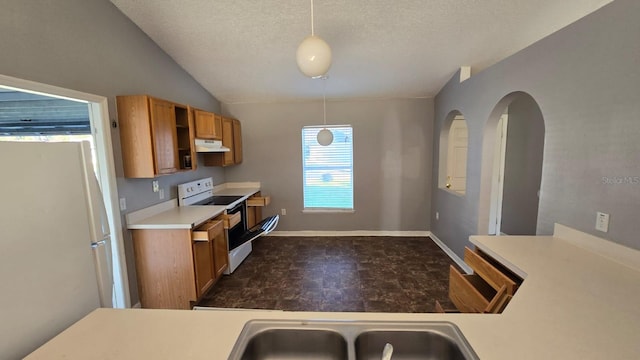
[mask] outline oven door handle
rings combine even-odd
[[[279,220],[279,215],[275,215],[266,219],[264,224],[262,227],[264,231],[263,235],[269,234],[271,232],[277,227]]]

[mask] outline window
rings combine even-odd
[[[320,145],[317,141],[317,133],[325,127],[322,126],[310,126],[302,128],[303,176],[304,210],[353,210],[353,130],[351,126],[344,125],[342,126],[326,126],[332,132],[334,137],[333,142],[327,146]]]

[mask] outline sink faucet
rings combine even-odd
[[[393,351],[393,347],[390,343],[386,343],[383,349],[382,354],[381,360],[391,360],[392,355]]]

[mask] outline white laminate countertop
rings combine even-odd
[[[141,229],[191,229],[207,220],[220,214],[226,210],[226,206],[212,205],[214,206],[193,206],[175,207],[143,219],[136,221],[127,222],[127,228],[132,230]]]
[[[174,199],[127,215],[127,229],[133,230],[148,229],[191,229],[207,220],[220,214],[226,210],[227,206],[215,205],[177,206],[177,201]],[[214,195],[229,195],[242,196],[241,201],[260,191],[260,187],[250,186],[231,187],[227,185],[224,185],[214,188]]]
[[[637,359],[640,355],[640,271],[592,252],[560,238],[551,236],[474,236],[471,241],[478,247],[507,262],[508,266],[527,276],[515,296],[502,314],[422,314],[249,311],[227,310],[202,311],[129,309],[125,310],[97,309],[30,355],[27,359],[226,359],[246,321],[253,319],[322,319],[412,321],[446,320],[456,324],[481,359]]]

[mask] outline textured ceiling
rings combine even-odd
[[[375,98],[430,97],[435,95],[460,66],[471,66],[473,74],[482,70],[603,6],[612,0],[314,0],[315,33],[325,39],[332,49],[333,61],[326,84],[327,98]],[[310,0],[110,0],[213,95],[224,103],[285,101],[315,99],[322,96],[322,81],[306,78],[297,69],[295,54],[298,45],[310,32]]]

